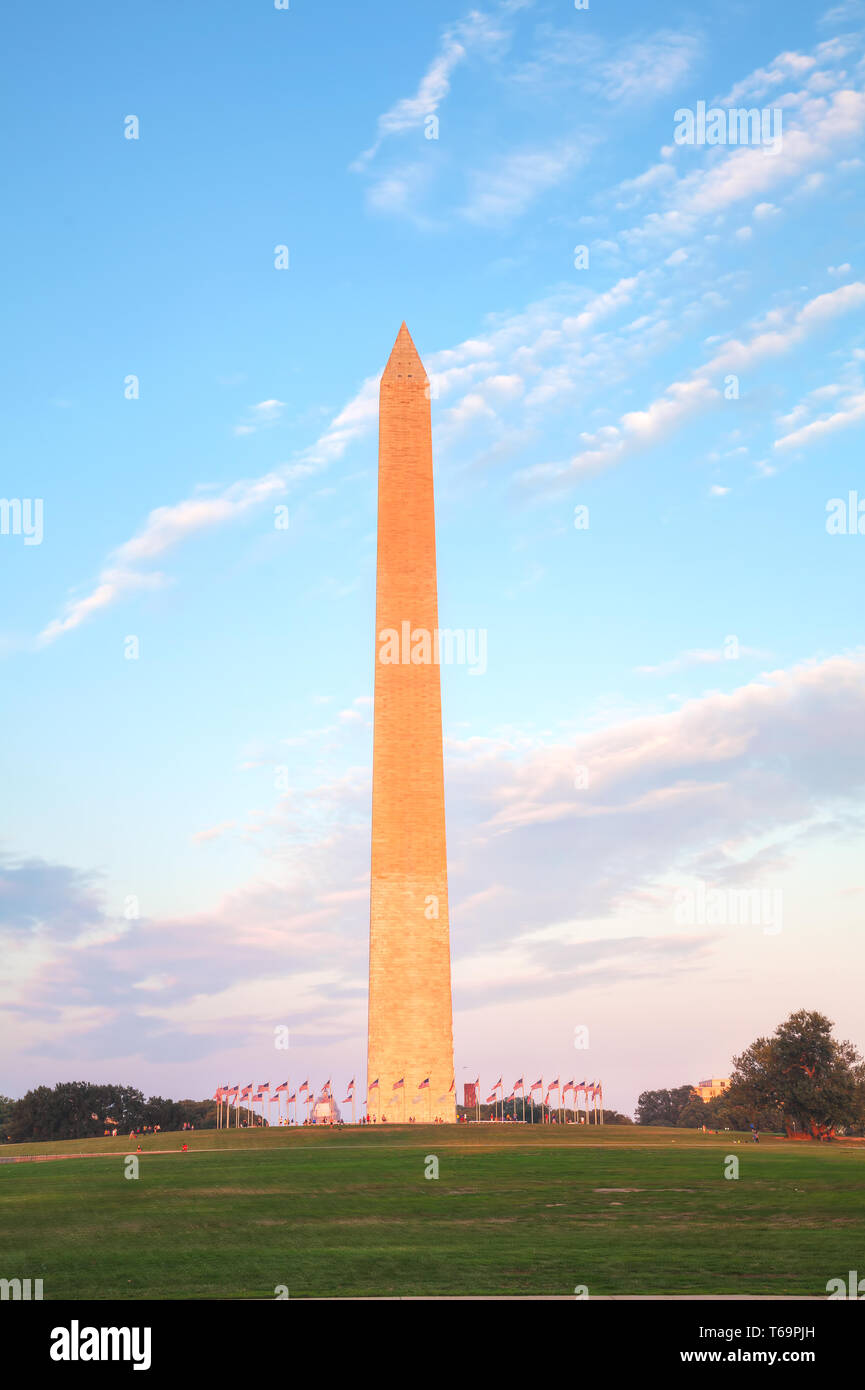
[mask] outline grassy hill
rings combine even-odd
[[[5,1146],[0,1152],[0,1209],[5,1277],[43,1278],[45,1299],[270,1298],[284,1285],[291,1296],[572,1294],[578,1284],[592,1293],[825,1294],[827,1279],[861,1266],[865,1221],[865,1157],[860,1146],[793,1144],[769,1137],[756,1146],[744,1135],[633,1127],[482,1126],[197,1131],[145,1136],[136,1179],[124,1176],[134,1144],[127,1139]],[[739,1158],[739,1179],[725,1179],[728,1154]],[[438,1160],[438,1178],[426,1178],[432,1156]],[[46,1161],[10,1162],[25,1155]]]

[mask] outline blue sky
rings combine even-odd
[[[796,1007],[821,1007],[860,1045],[864,693],[861,603],[865,535],[826,533],[827,503],[863,496],[865,5],[799,3],[569,6],[563,0],[415,7],[214,2],[204,6],[46,6],[10,19],[3,260],[8,273],[5,498],[42,500],[42,543],[2,534],[4,719],[1,912],[6,1091],[80,1075],[195,1096],[255,1073],[363,1075],[373,659],[377,378],[404,317],[432,378],[441,625],[487,632],[488,670],[443,669],[458,1081],[502,1070],[599,1074],[608,1103],[629,1111],[641,1089],[726,1073],[729,1057]],[[675,895],[696,884],[783,893],[783,930],[676,921]],[[779,147],[676,144],[676,112],[699,105],[781,111]],[[273,1054],[276,1026],[290,1027],[291,1051]]]

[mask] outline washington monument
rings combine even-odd
[[[436,636],[438,628],[431,424],[427,374],[404,322],[380,381],[380,412],[371,877],[368,1051],[368,1114],[396,1122],[404,1119],[456,1121],[440,684]],[[394,655],[392,634],[402,638]]]

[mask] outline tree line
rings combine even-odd
[[[819,1012],[799,1010],[778,1026],[771,1038],[760,1037],[743,1053],[734,1059],[729,1088],[721,1095],[705,1103],[688,1083],[666,1090],[645,1091],[639,1097],[636,1114],[637,1124],[716,1129],[760,1129],[821,1140],[865,1134],[865,1062],[853,1044],[833,1038],[833,1022]]]
[[[26,1142],[101,1137],[107,1128],[116,1127],[119,1134],[159,1125],[161,1130],[181,1130],[185,1124],[201,1128],[214,1128],[216,1124],[216,1106],[212,1100],[174,1100],[152,1095],[148,1100],[137,1088],[118,1085],[102,1085],[80,1081],[59,1083],[52,1088],[41,1086],[29,1091],[18,1100],[0,1096],[0,1142]]]

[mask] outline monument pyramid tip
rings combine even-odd
[[[426,376],[421,359],[406,324],[403,319],[385,369],[385,376],[421,375]]]

